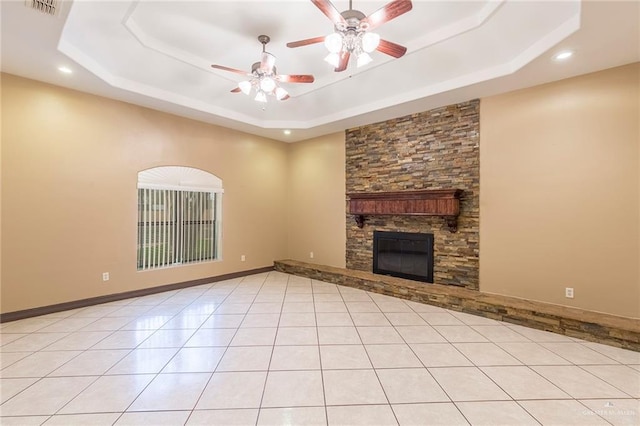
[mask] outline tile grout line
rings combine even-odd
[[[326,390],[324,378],[324,371],[322,361],[321,348],[318,323],[317,312],[315,302],[315,294],[313,290],[313,280],[311,280],[312,298],[312,304],[314,316],[317,344],[317,349],[320,367],[320,373],[322,389],[324,406],[325,420],[325,425],[329,425],[329,418],[327,402],[326,394]]]
[[[398,334],[403,341],[409,348],[413,354],[437,385],[439,387],[456,409],[459,414],[470,424],[471,423],[464,414],[455,403],[448,392],[446,391],[436,378],[427,367],[419,356],[415,352],[409,343],[406,342],[406,340],[402,334],[397,331],[396,327],[390,322],[393,328]],[[452,343],[435,328],[432,326],[425,320],[426,323],[434,329],[436,333],[442,337],[446,342],[456,350]],[[405,302],[411,311],[419,315],[412,307]],[[387,316],[383,314],[387,320],[389,320]],[[464,354],[460,354],[465,358]],[[420,316],[423,320],[425,319]]]
[[[236,331],[230,339],[219,359],[212,371],[200,394],[196,399],[190,413],[187,417],[185,424],[188,423],[196,408],[214,376],[220,363],[223,359],[229,348],[231,343],[237,334],[248,313],[250,306],[243,315],[243,318],[235,329]],[[215,313],[220,306],[224,304],[227,300],[239,287],[246,277],[242,277],[238,282],[211,314],[209,316],[210,319]],[[197,330],[198,331],[202,329],[202,325],[207,322],[205,320]],[[212,287],[213,288],[219,283],[214,283]],[[182,348],[186,347],[183,344]]]
[[[398,425],[400,424],[395,411],[392,406],[386,391],[379,376],[376,368],[374,364],[371,359],[370,353],[366,350],[366,346],[362,340],[362,337],[359,330],[356,326],[350,311],[347,309],[349,316],[354,324],[354,326],[362,343],[364,351],[371,365],[371,368],[373,371],[380,387],[387,402],[387,404],[393,415],[395,420]],[[372,300],[380,310],[380,308],[376,301],[372,297]],[[388,318],[383,313],[383,317]]]
[[[287,283],[285,287],[285,292],[282,301],[280,305],[280,309],[278,317],[278,322],[276,326],[276,330],[271,347],[271,353],[267,367],[267,370],[265,376],[265,381],[263,385],[262,393],[258,407],[255,425],[257,426],[258,424],[263,407],[264,396],[266,392],[267,383],[269,379],[270,369],[271,363],[273,359],[273,355],[275,350],[275,341],[276,341],[282,316],[282,313],[284,302],[286,295],[286,291],[288,287],[288,283],[289,277],[287,277]],[[264,281],[261,287],[264,286]],[[268,274],[265,280],[268,278]],[[252,308],[250,306],[249,310]]]

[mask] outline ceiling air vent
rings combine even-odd
[[[25,0],[25,4],[27,7],[49,15],[56,16],[58,15],[61,4],[61,0]]]

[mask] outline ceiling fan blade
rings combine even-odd
[[[275,64],[276,57],[271,54],[267,52],[262,52],[262,56],[260,65],[260,69],[266,72],[270,72],[272,71]]]
[[[233,89],[229,92],[233,93],[237,93],[241,92],[241,89],[238,87],[237,87]]]
[[[334,72],[341,72],[345,70],[346,70],[349,60],[350,56],[350,52],[342,51],[341,53],[339,65],[335,68]]]
[[[329,0],[311,0],[313,4],[321,10],[323,14],[324,14],[335,24],[342,23],[346,23],[345,19],[335,7]]]
[[[278,75],[277,78],[279,81],[289,83],[313,83],[315,79],[313,75]]]
[[[384,53],[391,56],[395,58],[399,58],[403,56],[406,52],[407,48],[398,44],[385,40],[381,39],[377,48],[376,48],[379,52]]]
[[[213,68],[218,69],[225,71],[233,72],[238,74],[247,75],[251,75],[251,74],[245,71],[240,70],[223,66],[214,64],[210,66]]]
[[[368,29],[371,30],[411,10],[412,8],[412,4],[410,0],[394,0],[383,7],[374,12],[362,21],[365,22],[369,25]]]
[[[321,36],[319,37],[318,37],[307,39],[287,43],[287,47],[292,48],[304,46],[317,43],[323,42],[325,38],[325,36]]]

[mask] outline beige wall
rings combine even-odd
[[[8,75],[2,75],[2,160],[1,311],[6,312],[268,266],[277,258],[289,258],[344,267],[345,231],[344,133],[335,134],[290,145]],[[481,100],[480,290],[629,316],[639,316],[640,296],[640,131],[639,82],[640,66],[636,64]],[[135,269],[136,171],[160,165],[182,165],[204,169],[224,179],[223,261],[138,273]],[[564,299],[564,287],[575,288],[575,299]],[[109,271],[112,279],[104,284],[100,274]],[[240,262],[241,253],[247,256],[247,262]]]
[[[345,223],[345,133],[342,132],[292,144],[289,149],[288,202],[288,258],[296,260],[339,267],[345,267],[345,246],[346,242]],[[314,258],[310,259],[310,252],[314,253]]]
[[[640,116],[639,63],[481,100],[480,247],[480,289],[484,292],[497,293],[633,317],[640,316],[639,240],[640,231],[639,120]],[[575,299],[564,298],[565,287],[574,287]]]
[[[286,220],[282,206],[286,205],[287,144],[166,114],[132,105],[7,75],[2,75],[2,265],[1,312],[7,312],[269,266],[277,259],[286,257]],[[205,263],[144,272],[136,272],[137,171],[161,165],[181,165],[203,169],[220,177],[224,183],[222,261]],[[110,281],[102,282],[102,272],[110,272]],[[239,261],[242,254],[246,255],[246,262]]]
[[[2,312],[1,306],[2,302],[2,291],[1,293],[2,285],[2,261],[1,263],[2,255],[2,172],[1,174],[2,166],[2,143],[1,130],[0,132],[0,312]],[[1,112],[2,108],[1,102],[2,96],[2,79],[3,75],[0,72],[0,129],[2,129],[2,116]]]

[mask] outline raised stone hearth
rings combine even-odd
[[[619,347],[640,351],[640,322],[636,319],[566,307],[511,297],[489,294],[453,286],[421,283],[404,279],[374,274],[367,272],[306,263],[292,260],[283,260],[274,262],[275,270],[322,281],[402,298],[493,319]]]

